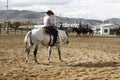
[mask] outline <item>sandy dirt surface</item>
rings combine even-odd
[[[4,34],[0,35],[0,80],[120,80],[120,38],[118,38],[111,36],[105,36],[83,37],[76,37],[73,35],[70,36],[70,44],[66,45],[62,45],[62,56],[63,62],[60,62],[58,58],[57,49],[54,47],[50,60],[51,60],[51,63],[49,65],[47,62],[47,48],[43,46],[39,47],[38,55],[37,57],[40,64],[35,64],[33,56],[33,48],[30,54],[30,59],[28,63],[26,65],[25,60],[26,56],[24,50],[25,52],[25,48],[24,39],[25,34],[15,34],[17,35],[12,34],[8,35],[2,35]]]

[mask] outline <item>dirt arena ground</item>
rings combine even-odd
[[[54,47],[51,57],[51,62],[49,65],[47,62],[47,48],[43,46],[39,47],[38,56],[37,56],[40,63],[41,64],[35,64],[32,52],[33,50],[31,52],[30,56],[30,60],[26,65],[25,60],[26,56],[25,55],[25,49],[24,38],[25,34],[18,34],[14,35],[14,34],[7,35],[2,34],[1,36],[0,34],[0,80],[120,80],[120,38],[117,38],[113,36],[104,36],[84,37],[76,37],[73,35],[70,36],[70,44],[62,46],[62,59],[65,61],[61,62],[59,61],[56,48]]]

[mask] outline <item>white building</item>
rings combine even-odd
[[[23,28],[23,29],[27,28],[28,29],[33,29],[35,27],[32,25],[27,25],[29,26],[25,25],[23,26],[19,26],[19,28]]]
[[[73,24],[63,23],[63,27],[78,27],[78,24],[74,23]]]
[[[28,29],[32,29],[37,28],[35,29],[40,28],[44,27],[44,25],[27,25],[29,26],[25,25],[23,26],[19,26],[19,28],[23,28],[23,29],[27,28]]]
[[[41,28],[45,26],[43,25],[34,25],[34,28],[38,29],[36,28]]]
[[[112,24],[99,24],[101,25],[94,26],[93,29],[95,33],[98,33],[102,35],[103,34],[110,35],[108,34],[113,34],[114,29],[120,27],[118,25]]]

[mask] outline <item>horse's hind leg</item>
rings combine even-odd
[[[38,46],[36,44],[34,51],[34,55],[35,63],[39,64],[39,62],[37,60],[37,56]]]
[[[28,62],[29,58],[29,54],[32,47],[32,45],[30,45],[26,50],[27,53],[26,58],[26,64]]]

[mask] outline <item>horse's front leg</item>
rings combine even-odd
[[[50,45],[48,48],[48,63],[50,63],[50,58],[52,50],[52,47]]]
[[[63,60],[61,58],[61,51],[60,47],[61,49],[60,44],[58,44],[57,47],[58,51],[59,59],[62,63]]]
[[[36,44],[34,51],[34,55],[35,63],[39,64],[39,62],[37,60],[37,56],[38,46]]]

